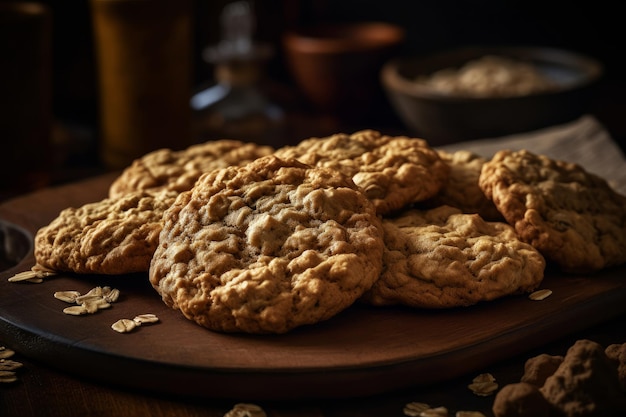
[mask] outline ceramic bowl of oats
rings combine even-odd
[[[571,121],[590,111],[595,88],[603,76],[603,64],[594,58],[575,52],[553,48],[516,46],[496,47],[472,46],[437,53],[425,56],[397,57],[387,62],[381,70],[381,80],[391,104],[408,129],[435,145],[442,145],[469,140],[498,137],[535,130]]]

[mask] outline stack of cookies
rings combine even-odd
[[[388,136],[369,129],[353,133],[306,139],[296,145],[278,149],[232,140],[209,142],[180,151],[158,150],[137,160],[111,184],[107,199],[66,210],[36,234],[35,253],[38,268],[79,273],[108,274],[147,272],[149,281],[167,305],[203,327],[220,332],[279,333],[327,320],[357,302],[375,306],[398,305],[434,309],[462,307],[535,290],[542,282],[547,262],[569,272],[593,272],[626,262],[626,198],[612,190],[606,181],[577,166],[526,152],[501,151],[489,160],[462,150],[452,154],[435,150],[424,139]]]

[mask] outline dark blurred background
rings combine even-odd
[[[278,44],[283,30],[293,26],[322,21],[386,21],[400,24],[407,30],[407,38],[402,52],[420,54],[466,44],[527,44],[560,47],[591,55],[606,64],[606,77],[623,85],[625,64],[623,57],[626,45],[623,40],[623,17],[618,2],[604,0],[588,2],[496,0],[359,0],[258,0],[253,3],[257,16],[257,38]],[[54,103],[58,117],[94,122],[96,101],[95,73],[89,1],[42,0],[52,8],[54,16]],[[201,50],[219,40],[219,14],[228,0],[195,0],[194,28],[195,44],[194,78],[198,84],[212,78],[212,70],[202,58]],[[280,81],[289,82],[279,51],[270,65],[270,75]],[[623,101],[621,95],[615,100]]]
[[[626,90],[622,15],[618,2],[603,0],[588,2],[550,1],[453,0],[257,0],[253,5],[257,20],[255,39],[276,45],[276,52],[267,65],[267,77],[275,86],[276,100],[287,109],[306,109],[285,65],[280,45],[281,37],[285,30],[311,23],[358,21],[381,21],[399,24],[406,29],[406,39],[399,54],[425,54],[454,47],[476,44],[487,45],[534,45],[564,48],[591,56],[601,61],[605,67],[605,75],[599,87],[593,112],[624,149],[626,141],[626,106],[623,99]],[[91,173],[98,163],[96,146],[98,127],[98,94],[90,4],[88,0],[40,0],[53,12],[52,62],[52,99],[54,118],[64,131],[68,156],[61,162],[68,167],[69,174],[59,174],[57,181]],[[193,83],[197,86],[213,83],[213,66],[202,59],[202,51],[220,39],[219,15],[229,0],[193,0]],[[368,126],[345,126],[349,128],[368,127],[402,131],[403,127],[385,102],[381,101],[380,118],[367,120]],[[310,132],[305,126],[297,133],[306,136],[325,133],[322,124],[312,122]],[[327,129],[339,129],[342,125],[330,125]]]

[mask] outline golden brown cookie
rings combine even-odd
[[[350,135],[342,133],[323,138],[309,138],[294,146],[287,146],[277,150],[276,155],[285,159],[293,158],[313,166],[332,168],[352,178],[374,204],[379,214],[386,214],[400,209],[411,203],[424,200],[433,196],[439,191],[447,179],[449,169],[447,164],[441,160],[436,151],[429,146],[425,140],[416,138],[387,136],[373,130],[363,130]]]
[[[141,190],[154,190],[167,189],[179,192],[191,189],[196,180],[205,172],[214,169],[242,165],[258,158],[272,153],[275,149],[257,144],[225,139],[197,144],[183,150],[160,149],[147,154],[133,161],[110,186],[109,197],[115,198],[128,193]]]
[[[449,178],[438,194],[421,204],[419,208],[433,208],[442,205],[447,205],[459,208],[463,213],[477,213],[484,219],[490,221],[499,221],[504,220],[492,201],[488,199],[478,185],[478,180],[483,165],[488,159],[469,151],[463,150],[449,152],[439,149],[438,153],[442,160],[450,166]]]
[[[149,273],[150,281],[167,305],[182,312],[184,316],[209,329],[226,332],[267,333],[283,333],[302,325],[312,324],[331,318],[355,302],[378,279],[382,266],[382,228],[373,205],[348,177],[327,168],[311,167],[295,160],[285,160],[269,155],[242,167],[231,167],[213,171],[202,176],[191,191],[181,193],[174,204],[164,215],[164,225]]]
[[[38,265],[56,271],[101,274],[121,274],[148,271],[152,255],[158,244],[158,237],[161,230],[163,213],[175,200],[177,193],[169,191],[154,192],[140,191],[115,199],[107,198],[101,201],[86,204],[78,208],[66,208],[50,223],[37,231],[35,238],[34,256]]]
[[[365,302],[380,306],[397,304],[420,308],[440,308],[463,307],[509,295],[532,292],[543,281],[545,262],[540,253],[531,246],[518,240],[512,227],[502,222],[487,222],[475,214],[463,214],[459,209],[448,206],[441,206],[430,210],[409,210],[394,218],[383,219],[385,249],[383,255],[383,272],[380,278],[362,298]]]
[[[573,273],[591,272],[626,262],[626,198],[613,190],[605,180],[587,171],[579,165],[556,160],[526,151],[512,151],[504,150],[495,154],[492,160],[484,164],[479,180],[479,185],[487,197],[492,200],[507,222],[513,226],[520,239],[533,245],[548,259],[565,271]]]

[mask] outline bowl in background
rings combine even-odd
[[[389,100],[400,118],[412,133],[424,138],[434,145],[442,145],[469,140],[502,136],[530,131],[567,122],[581,116],[589,110],[594,87],[603,74],[603,65],[593,58],[569,51],[554,48],[517,46],[491,47],[473,46],[442,52],[428,56],[398,57],[390,60],[383,67],[380,76]],[[443,92],[425,84],[417,82],[418,77],[428,77],[437,72],[445,69],[454,71],[485,56],[495,56],[529,64],[554,85],[553,89],[521,95],[476,97]]]
[[[302,27],[286,32],[283,37],[283,42],[286,64],[297,86],[304,96],[316,109],[325,113],[348,119],[359,119],[365,117],[375,101],[384,96],[379,77],[382,66],[394,55],[396,47],[403,42],[405,35],[404,29],[392,24],[381,22],[357,22],[355,23],[336,23]]]

